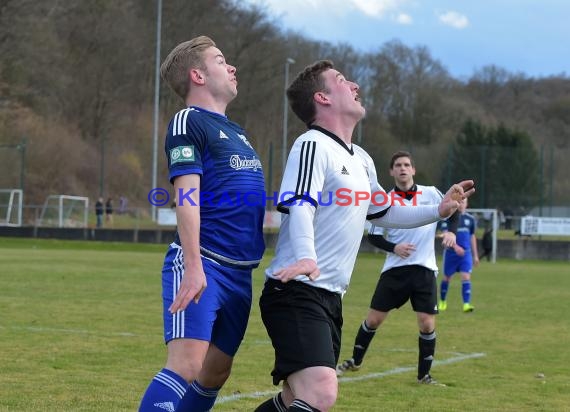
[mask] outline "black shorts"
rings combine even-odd
[[[425,267],[417,265],[409,265],[407,266],[395,267],[381,274],[371,301],[370,307],[375,310],[386,312],[403,305],[410,299],[414,312],[421,312],[431,314],[437,314],[437,284],[435,272]]]
[[[261,316],[275,350],[275,364],[272,373],[274,385],[278,385],[280,381],[286,380],[289,375],[297,371],[310,367],[323,366],[335,368],[339,358],[341,341],[342,313],[341,295],[324,289],[311,286],[294,280],[285,283],[272,279],[267,279],[260,300]]]

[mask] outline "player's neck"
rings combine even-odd
[[[349,147],[351,146],[352,142],[352,134],[354,130],[354,125],[349,125],[343,124],[344,122],[338,120],[338,118],[330,117],[324,117],[316,120],[313,124],[323,128],[337,136],[340,139]]]
[[[188,96],[185,102],[187,107],[192,106],[196,106],[202,108],[211,112],[217,113],[225,116],[225,113],[228,103],[217,100],[211,95],[203,95],[197,94]]]

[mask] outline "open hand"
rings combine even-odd
[[[408,243],[398,243],[394,248],[394,253],[400,257],[400,258],[405,259],[411,255],[416,249],[414,244]]]
[[[320,270],[319,270],[315,261],[311,259],[305,258],[306,259],[301,259],[294,263],[288,266],[277,271],[273,275],[275,279],[281,280],[281,282],[285,283],[294,278],[300,275],[305,275],[311,280],[315,280],[320,274]]]
[[[189,270],[185,270],[179,289],[173,302],[169,309],[172,314],[185,309],[192,300],[196,303],[198,303],[201,296],[207,286],[206,276],[205,275],[202,267],[200,265],[199,269],[195,269],[190,272]]]
[[[459,202],[464,199],[469,197],[475,192],[474,181],[472,180],[465,180],[453,185],[446,193],[440,204],[438,209],[440,217],[444,218],[448,217],[456,211],[459,206]]]
[[[442,246],[446,248],[452,248],[455,246],[456,242],[456,235],[452,232],[444,232],[442,235]]]

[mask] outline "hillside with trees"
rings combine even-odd
[[[545,78],[534,78],[493,66],[481,67],[467,80],[456,80],[425,46],[410,47],[395,39],[387,39],[377,50],[363,54],[348,45],[313,41],[296,32],[284,31],[266,10],[229,0],[171,0],[163,2],[161,59],[178,43],[200,34],[210,35],[224,52],[228,62],[237,67],[239,97],[229,107],[227,115],[244,126],[263,163],[269,190],[277,190],[281,174],[281,152],[283,113],[284,67],[288,57],[297,62],[289,67],[293,75],[315,59],[331,58],[342,72],[359,83],[368,114],[354,138],[374,157],[382,184],[391,185],[387,172],[389,155],[400,148],[412,151],[416,158],[419,182],[444,186],[466,175],[476,178],[479,190],[471,205],[525,211],[540,204],[558,206],[570,204],[569,162],[570,148],[570,79],[565,73]],[[0,188],[18,188],[23,172],[26,204],[40,204],[48,194],[71,194],[97,198],[102,187],[104,196],[128,196],[130,206],[148,206],[146,194],[151,189],[156,12],[155,1],[121,0],[60,1],[0,0]],[[160,137],[170,118],[184,103],[162,82],[160,86]],[[159,142],[158,186],[169,187],[162,136]],[[288,146],[305,127],[290,113]]]

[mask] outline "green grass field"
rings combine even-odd
[[[165,246],[110,243],[0,239],[0,411],[134,411],[150,379],[164,365],[165,353],[162,337],[160,273]],[[341,380],[336,411],[570,411],[570,323],[567,318],[570,299],[570,272],[568,263],[502,261],[495,265],[484,262],[476,269],[473,278],[473,301],[477,311],[464,315],[460,309],[460,282],[456,278],[451,286],[448,311],[438,317],[438,343],[433,375],[448,387],[419,386],[415,382],[418,334],[415,316],[408,305],[393,313],[377,335],[361,370]],[[268,395],[256,396],[275,392],[270,379],[273,357],[272,349],[260,319],[257,303],[264,276],[260,269],[255,272],[254,304],[246,338],[236,358],[232,375],[221,393],[215,411],[251,411]],[[359,257],[350,289],[344,300],[345,321],[342,358],[350,356],[355,332],[366,313],[383,255],[366,254]]]

